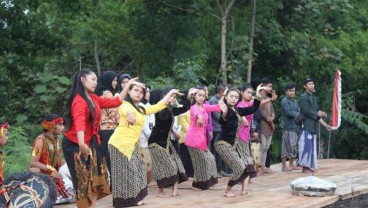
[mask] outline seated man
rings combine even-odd
[[[62,117],[54,114],[51,114],[46,116],[42,122],[43,133],[37,137],[34,141],[33,145],[32,156],[30,164],[30,171],[37,172],[41,172],[51,177],[54,181],[56,185],[57,193],[58,197],[57,198],[56,204],[61,203],[69,202],[73,199],[72,193],[68,192],[67,188],[66,188],[59,170],[65,163],[62,157],[62,152],[61,145],[58,138],[58,135],[62,134],[63,130],[64,130],[63,119]]]

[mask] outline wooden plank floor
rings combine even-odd
[[[208,207],[215,208],[230,207],[234,208],[241,207],[254,207],[258,208],[265,207],[287,207],[310,208],[326,206],[342,199],[350,198],[361,194],[368,193],[368,160],[349,160],[325,159],[319,161],[319,169],[314,175],[323,179],[337,184],[336,195],[327,197],[312,197],[296,196],[291,194],[290,182],[296,178],[309,176],[298,171],[288,172],[281,172],[281,164],[276,164],[271,167],[276,173],[252,179],[252,183],[249,184],[248,195],[244,196],[239,195],[241,188],[240,184],[233,187],[237,196],[233,198],[227,198],[223,196],[226,186],[228,178],[219,178],[219,184],[206,191],[195,191],[191,190],[191,180],[179,185],[180,197],[160,198],[156,197],[157,187],[154,182],[149,184],[149,194],[145,199],[145,207],[166,207],[185,208],[183,207],[197,208]],[[102,199],[97,202],[97,207],[112,207],[112,195]],[[74,204],[57,205],[56,208],[71,208],[76,206]],[[168,196],[171,192],[171,189],[165,189]]]

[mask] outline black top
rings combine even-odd
[[[171,129],[173,124],[174,118],[174,116],[176,116],[186,112],[190,109],[189,105],[184,105],[183,107],[179,108],[170,108],[172,109],[167,108],[155,114],[155,125],[148,140],[148,144],[156,143],[164,148],[166,148],[169,135]]]
[[[260,104],[260,100],[254,100],[254,104],[252,106],[248,107],[236,107],[234,112],[233,108],[232,108],[228,106],[228,111],[225,119],[223,118],[222,113],[219,122],[221,125],[221,129],[220,140],[223,140],[233,145],[236,137],[239,121],[238,116],[240,117],[252,114],[258,110]]]

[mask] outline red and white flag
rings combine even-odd
[[[338,129],[341,123],[341,72],[336,67],[335,79],[334,83],[333,100],[332,106],[331,125],[332,129]]]

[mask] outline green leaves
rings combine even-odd
[[[37,85],[36,87],[35,85],[34,91],[39,94],[46,92],[46,86],[42,85]]]
[[[4,148],[5,152],[4,172],[4,176],[7,177],[13,173],[17,172],[28,171],[31,157],[32,148],[31,143],[32,145],[32,138],[20,127],[11,126],[11,128],[9,131],[9,138],[8,142]]]
[[[62,76],[55,76],[55,79],[59,81],[60,84],[69,86],[70,84],[71,86],[71,82],[70,79],[66,78],[68,77]],[[62,90],[57,90],[58,92]],[[62,89],[61,87],[60,89]]]
[[[364,132],[368,135],[368,116],[365,115],[358,112],[353,111],[344,109],[342,111],[342,115],[343,119],[349,122]]]
[[[16,122],[20,124],[21,124],[27,120],[27,116],[22,114],[18,114],[16,118]]]

